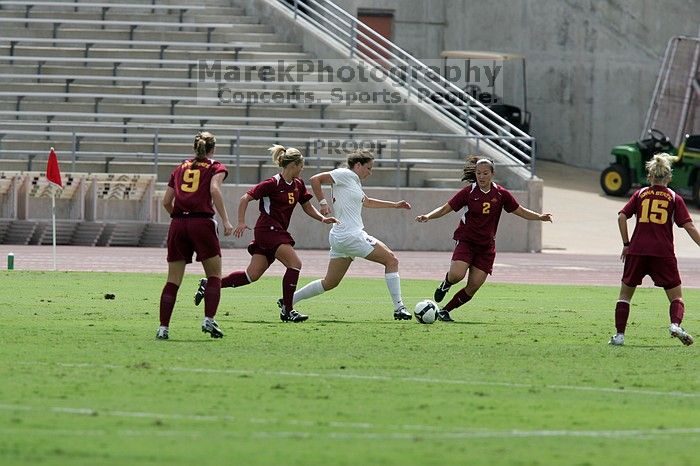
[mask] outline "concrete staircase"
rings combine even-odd
[[[140,238],[138,245],[142,247],[166,247],[167,237],[169,228],[169,224],[160,224],[152,223],[146,225],[144,230]]]
[[[215,132],[219,143],[217,157],[232,165],[235,130],[244,138],[236,147],[243,161],[238,174],[242,183],[255,183],[277,170],[268,161],[262,171],[258,159],[267,161],[267,148],[275,142],[304,149],[314,137],[348,138],[351,125],[356,139],[374,145],[398,131],[402,133],[401,159],[459,160],[459,155],[445,147],[443,143],[415,133],[415,124],[404,119],[398,110],[387,105],[330,103],[321,105],[288,104],[220,105],[195,101],[203,91],[185,60],[234,60],[264,63],[314,58],[302,51],[300,45],[280,40],[272,26],[223,0],[206,0],[197,4],[207,8],[185,12],[181,21],[195,23],[228,23],[231,28],[169,28],[153,26],[124,27],[106,23],[102,26],[69,23],[73,20],[99,21],[103,17],[99,9],[32,7],[29,19],[66,19],[57,28],[47,23],[0,23],[0,38],[20,38],[14,43],[0,40],[0,56],[16,58],[0,60],[4,96],[0,96],[0,170],[42,164],[49,146],[54,146],[73,171],[90,172],[156,173],[160,182],[166,181],[175,161],[189,156],[193,134],[202,126]],[[306,73],[301,83],[280,82],[278,70],[268,80],[226,81],[226,86],[237,93],[256,95],[266,92],[314,92],[317,99],[329,101],[334,83],[320,82],[318,74]],[[435,185],[448,178],[457,183],[462,170],[452,167],[432,167],[424,163],[411,168],[410,185],[415,187]],[[151,21],[176,24],[180,19],[178,11],[159,10],[144,17],[142,10],[115,7],[106,13],[105,21]],[[308,154],[306,177],[318,169],[329,169],[344,158],[341,150],[322,149]],[[378,164],[375,175],[366,181],[368,186],[394,185],[396,166]],[[7,6],[0,10],[0,18],[25,18],[25,8]],[[49,39],[55,36],[59,39],[76,39],[76,44],[23,42],[21,38]],[[241,43],[241,50],[200,47],[209,40],[214,44]],[[382,158],[396,158],[400,154],[390,143],[382,152]],[[99,40],[131,41],[136,41],[135,46],[100,44]],[[155,42],[175,44],[161,49]],[[75,146],[79,150],[75,159],[70,156]],[[353,83],[343,83],[344,91],[353,87]],[[156,144],[160,159],[153,160]],[[158,130],[158,143],[150,136]],[[95,41],[87,50],[84,42]],[[74,138],[73,131],[83,135]]]
[[[71,244],[75,245],[90,246],[95,246],[102,233],[105,228],[105,224],[101,222],[80,222],[74,232]]]
[[[33,221],[12,221],[9,225],[5,234],[3,242],[5,244],[13,244],[26,245],[30,243],[38,227],[38,223]]]

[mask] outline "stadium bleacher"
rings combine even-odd
[[[226,81],[227,88],[247,97],[224,105],[211,87],[203,86],[197,68],[202,59],[253,67],[271,66],[282,60],[312,59],[296,44],[280,39],[262,17],[247,16],[243,9],[217,0],[207,0],[194,6],[173,4],[114,2],[54,2],[0,1],[0,78],[3,82],[0,101],[0,171],[34,172],[44,166],[50,145],[56,148],[71,173],[84,173],[83,202],[92,202],[87,180],[120,172],[154,179],[150,194],[166,181],[173,162],[187,157],[194,132],[203,127],[215,132],[220,147],[217,157],[236,167],[234,181],[242,184],[254,183],[274,172],[266,148],[275,141],[305,149],[308,166],[317,170],[335,168],[343,159],[343,148],[367,144],[378,153],[378,164],[369,185],[405,187],[457,186],[456,174],[463,164],[460,155],[446,146],[443,139],[421,131],[397,109],[385,104],[356,104],[349,106],[331,100],[332,84],[306,72],[301,81],[292,83],[272,78]],[[157,230],[145,226],[163,220],[150,199],[132,213],[143,228],[133,227],[122,236],[134,235],[135,243],[158,243]],[[73,240],[82,244],[123,244],[126,240],[110,240],[120,236],[120,227],[74,228],[73,236],[84,230],[97,232]],[[18,222],[32,219],[14,218],[4,238],[22,237],[38,244],[43,241],[39,224],[31,232]],[[98,209],[88,205],[73,223],[108,222],[110,218],[101,218]],[[286,96],[282,101],[265,102],[248,97],[276,91]],[[312,89],[316,98],[307,102],[302,95]],[[44,212],[28,216],[37,219],[45,218]],[[127,197],[110,199],[127,203]],[[61,194],[75,199],[75,194]]]

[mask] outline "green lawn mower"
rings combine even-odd
[[[600,180],[601,187],[606,194],[613,196],[625,196],[633,188],[647,185],[645,163],[651,159],[655,153],[664,152],[676,156],[677,160],[673,164],[673,178],[669,187],[685,198],[692,201],[696,206],[700,207],[700,134],[692,135],[686,135],[680,146],[676,148],[662,132],[652,128],[649,132],[650,137],[639,141],[615,146],[611,152],[615,161],[601,173]]]

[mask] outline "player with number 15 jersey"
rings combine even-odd
[[[619,296],[615,309],[615,320],[616,332],[609,341],[610,345],[619,346],[624,344],[625,333],[629,316],[631,299],[645,276],[649,275],[656,286],[664,288],[669,302],[670,334],[687,346],[693,343],[693,337],[681,327],[685,311],[685,305],[682,294],[681,280],[674,251],[673,228],[674,223],[683,228],[698,245],[700,245],[700,234],[696,229],[683,199],[667,186],[672,178],[672,164],[675,158],[667,153],[656,154],[645,165],[650,186],[637,190],[618,214],[618,225],[623,245],[621,258],[624,262],[624,268]],[[628,231],[627,220],[636,215],[636,223],[631,239]]]

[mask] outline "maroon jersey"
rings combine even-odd
[[[217,161],[209,159],[198,161],[193,159],[185,161],[175,168],[171,175],[168,186],[175,190],[174,208],[171,216],[178,217],[187,216],[193,214],[214,216],[214,211],[210,188],[210,184],[214,175],[224,172],[228,176],[228,171],[224,165]]]
[[[630,241],[629,254],[663,257],[674,257],[673,226],[674,221],[679,227],[692,220],[683,199],[672,190],[666,187],[656,185],[654,186],[641,188],[632,195],[630,199],[620,212],[629,218],[636,214],[636,225]]]
[[[295,178],[288,184],[279,173],[272,177],[258,184],[246,192],[253,198],[260,201],[259,206],[260,215],[255,225],[255,229],[286,231],[289,225],[294,208],[299,203],[303,204],[309,201],[313,196],[307,191],[304,181],[299,178]]]
[[[509,191],[493,182],[489,191],[485,193],[479,188],[477,183],[472,183],[455,194],[448,202],[451,208],[456,212],[466,208],[458,226],[454,233],[453,239],[460,241],[467,241],[485,246],[492,245],[495,241],[496,233],[502,209],[510,213],[518,208],[519,204]]]

